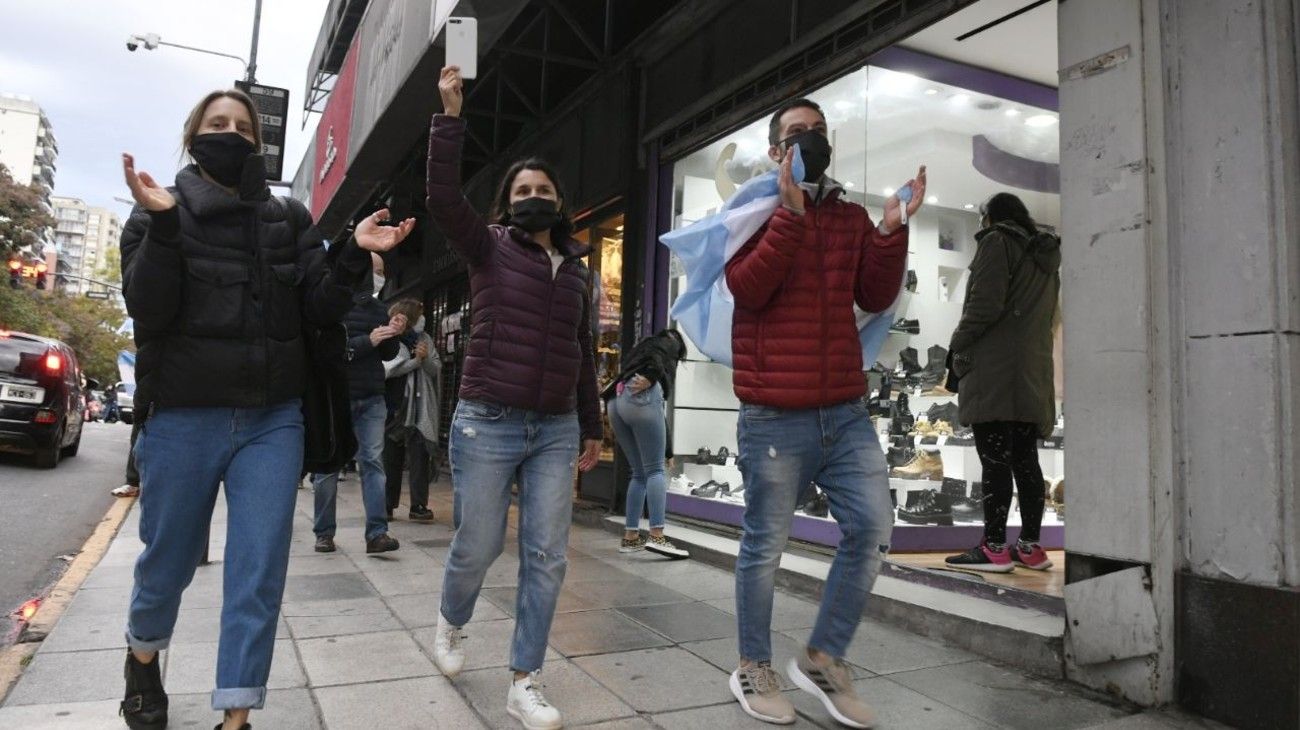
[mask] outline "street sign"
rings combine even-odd
[[[103,291],[88,291],[85,293],[86,299],[107,300],[110,298],[110,293]]]
[[[282,179],[283,170],[287,112],[289,108],[289,89],[249,83],[245,81],[236,81],[235,86],[251,96],[257,110],[261,125],[263,141],[262,153],[265,157],[267,166],[267,177],[269,181],[278,181]]]

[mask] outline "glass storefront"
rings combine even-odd
[[[1034,219],[1050,231],[1060,227],[1058,123],[1054,90],[923,54],[893,48],[865,66],[807,94],[826,114],[834,155],[828,174],[844,187],[844,198],[864,206],[878,222],[885,200],[925,163],[929,180],[926,204],[910,222],[908,280],[892,329],[876,363],[864,363],[874,418],[891,465],[891,485],[897,504],[895,550],[969,548],[980,527],[981,468],[968,430],[956,423],[956,396],[940,388],[949,339],[961,316],[968,269],[974,256],[980,204],[997,192],[1008,191],[1022,198]],[[729,368],[711,361],[692,346],[689,360],[681,365],[673,406],[673,449],[678,457],[670,484],[670,512],[737,525],[743,506],[741,475],[735,465],[737,404]],[[680,228],[714,212],[744,181],[776,167],[768,156],[768,114],[673,163],[673,229]],[[1039,452],[1049,497],[1042,542],[1051,548],[1062,545],[1063,418],[1054,437],[1041,442]],[[808,485],[792,532],[796,537],[833,546],[840,536],[815,485]],[[686,284],[679,262],[674,260],[669,281],[670,302]],[[1018,511],[1013,511],[1009,524],[1018,525]]]
[[[592,273],[592,327],[595,338],[595,359],[598,388],[603,390],[618,374],[620,369],[620,337],[623,291],[624,215],[620,213],[612,216],[604,217],[574,235],[574,239],[593,247],[587,263]],[[613,462],[615,454],[614,434],[606,416],[604,416],[604,434],[601,461]]]

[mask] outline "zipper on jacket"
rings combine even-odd
[[[269,338],[269,330],[267,326],[268,311],[266,297],[265,275],[258,228],[261,219],[254,208],[248,217],[252,233],[253,252],[254,262],[255,303],[260,312],[263,329],[261,340],[264,353],[263,386],[261,394],[261,404],[264,408],[270,402],[271,373]]]
[[[549,355],[551,334],[550,336],[549,325],[546,329],[546,335],[543,341],[543,348],[541,364],[541,381],[538,385],[537,398],[537,406],[535,410],[539,413],[544,412],[542,407],[545,393],[544,381],[547,373],[547,360]],[[554,296],[559,274],[567,263],[565,258],[554,272],[549,283],[548,296],[548,304],[546,310],[548,326],[552,315]],[[549,270],[552,264],[546,251],[542,250],[545,266]]]
[[[828,343],[827,301],[826,293],[827,286],[823,284],[819,288],[819,316],[821,331],[822,354],[820,358],[821,371],[819,403],[825,404],[827,397],[827,380],[829,376],[828,357],[826,350]],[[814,213],[814,235],[818,250],[819,262],[819,272],[825,283],[827,274],[824,242],[818,216]],[[809,212],[813,212],[813,207],[809,207]]]

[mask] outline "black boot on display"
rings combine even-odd
[[[958,424],[959,408],[956,402],[952,402],[932,405],[927,411],[927,419],[931,424],[935,424],[940,421],[944,421],[954,427]]]
[[[890,328],[890,332],[913,335],[920,335],[919,320],[900,318],[892,324]]]
[[[935,385],[943,383],[946,379],[947,373],[946,365],[948,353],[947,349],[935,344],[927,350],[927,364],[921,375],[922,381],[928,385]]]
[[[906,446],[895,447],[891,446],[886,454],[888,466],[892,468],[902,466],[910,462],[915,456],[915,452],[913,448]]]
[[[948,496],[932,489],[919,491],[913,500],[909,494],[909,506],[898,509],[898,519],[910,524],[933,524],[945,526],[950,526],[954,523],[951,502]]]
[[[922,371],[923,369],[918,360],[918,352],[915,348],[910,347],[902,349],[899,354],[899,364],[905,374],[910,376]]]
[[[914,293],[916,292],[918,284],[918,278],[915,270],[908,270],[906,277],[905,290]]]

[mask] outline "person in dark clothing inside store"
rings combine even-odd
[[[392,323],[387,309],[378,297],[384,283],[382,261],[377,254],[372,256],[374,270],[373,281],[363,282],[353,296],[353,305],[343,320],[347,332],[348,376],[353,430],[358,444],[357,463],[366,520],[364,534],[367,554],[399,550],[399,542],[388,534],[388,516],[383,455],[385,425],[387,418],[384,361],[394,358],[398,352],[398,338],[405,330],[405,323]],[[336,512],[339,473],[313,474],[315,551],[332,552],[336,549],[334,538],[337,529]]]
[[[428,506],[429,485],[436,471],[436,448],[440,415],[441,361],[432,339],[424,330],[425,323],[420,302],[413,299],[402,299],[389,308],[392,324],[401,323],[404,329],[399,354],[384,362],[390,406],[384,449],[387,506],[390,516],[400,500],[404,466],[409,472],[410,488],[409,520],[425,522],[433,522],[434,514]]]
[[[207,547],[208,526],[221,483],[228,510],[221,623],[212,708],[224,712],[224,730],[246,729],[249,710],[263,707],[288,560],[296,493],[304,456],[303,398],[308,352],[303,329],[337,322],[347,310],[353,285],[370,277],[367,250],[389,250],[407,236],[415,221],[383,228],[384,210],[358,224],[354,239],[326,250],[307,210],[297,201],[272,198],[266,183],[258,116],[250,98],[238,90],[211,92],[194,108],[184,126],[183,145],[195,163],[182,169],[169,189],[136,168],[132,155],[123,154],[124,177],[136,204],[121,234],[123,292],[138,348],[135,418],[142,422],[134,453],[140,477],[140,537],[145,546],[136,563],[127,624],[126,691],[119,712],[134,730],[166,728],[168,703],[156,657],[169,645],[183,593]]]
[[[983,472],[984,537],[980,544],[963,554],[947,558],[948,565],[987,572],[1009,572],[1017,565],[1043,571],[1053,565],[1038,542],[1044,507],[1044,482],[1037,451],[1037,439],[1050,436],[1056,421],[1052,325],[1060,293],[1060,240],[1054,235],[1040,231],[1021,200],[1011,193],[997,193],[982,208],[982,229],[976,234],[977,248],[972,264],[961,320],[951,339],[952,370],[959,379],[959,417],[962,424],[971,426]],[[1011,507],[1013,479],[1018,491],[1022,525],[1018,543],[1007,545],[1007,522]]]
[[[453,250],[469,265],[472,317],[457,406],[450,429],[449,454],[459,523],[446,563],[433,657],[445,676],[454,678],[463,666],[462,628],[470,619],[487,570],[502,551],[511,499],[511,483],[518,480],[519,591],[510,665],[514,677],[507,695],[506,711],[531,730],[561,727],[560,712],[547,702],[535,675],[541,669],[559,593],[565,574],[575,469],[588,472],[598,461],[603,433],[594,362],[589,272],[583,262],[591,249],[573,240],[562,185],[550,165],[528,158],[513,164],[502,180],[488,224],[467,202],[460,185],[461,151],[467,128],[460,116],[463,83],[457,67],[444,68],[438,85],[444,111],[431,119],[427,175],[428,209]]]
[[[665,402],[671,397],[677,366],[687,353],[684,340],[676,330],[668,329],[644,339],[628,354],[622,371],[602,394],[618,445],[627,459],[632,472],[626,500],[625,532],[619,552],[627,553],[645,549],[671,558],[687,558],[688,552],[669,541],[664,535],[667,489],[665,462],[672,454],[665,416]],[[641,513],[649,506],[649,541],[639,533]]]
[[[870,727],[875,712],[856,695],[851,672],[843,660],[892,537],[893,519],[886,462],[865,404],[865,364],[853,305],[871,313],[885,311],[896,299],[903,282],[909,234],[898,195],[889,195],[880,224],[873,222],[864,208],[846,199],[842,185],[825,175],[832,158],[826,119],[817,103],[798,98],[781,105],[769,123],[769,157],[779,164],[779,208],[726,265],[726,282],[735,299],[732,338],[735,392],[741,404],[738,421],[738,464],[746,486],[743,531],[736,567],[736,596],[740,661],[730,680],[731,691],[747,714],[770,723],[794,723],[795,711],[772,668],[771,625],[775,574],[788,538],[800,493],[813,481],[821,487],[843,535],[831,565],[817,621],[806,645],[786,667],[795,684],[818,699],[836,720],[851,727]],[[906,214],[915,215],[925,198],[926,170],[905,185],[912,194]],[[806,172],[803,182],[792,179],[796,144]]]

